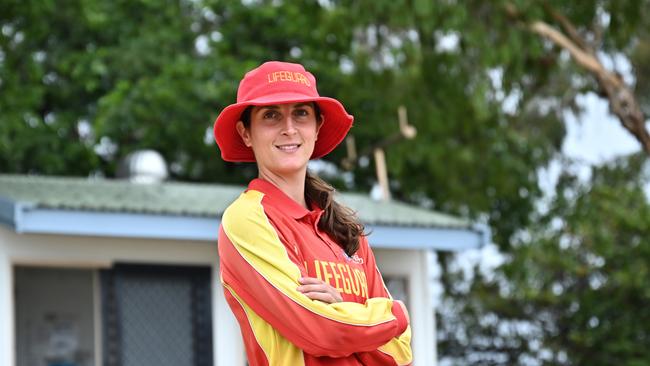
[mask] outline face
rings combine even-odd
[[[320,126],[319,119],[315,114],[313,103],[293,103],[265,106],[254,106],[251,112],[250,125],[247,129],[240,120],[237,124],[237,129],[244,143],[253,150],[260,173],[270,173],[283,176],[295,174],[304,174],[309,160],[312,155]]]

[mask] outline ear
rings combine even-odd
[[[245,127],[242,121],[238,121],[236,124],[236,129],[245,145],[250,148],[252,146],[250,133]]]
[[[320,118],[317,122],[316,140],[318,139],[318,135],[322,126],[324,122],[324,115],[322,114],[321,113]]]

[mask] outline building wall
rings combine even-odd
[[[15,345],[13,277],[13,265],[49,266],[63,268],[109,268],[114,262],[212,266],[213,273],[213,321],[215,366],[230,365],[245,365],[244,351],[238,326],[226,303],[219,282],[219,273],[217,247],[215,243],[200,241],[155,240],[141,239],[26,234],[17,234],[0,224],[0,325],[0,365],[15,365]],[[408,282],[408,294],[413,335],[413,348],[416,365],[435,365],[435,350],[434,323],[428,279],[427,250],[400,250],[376,249],[377,264],[384,275],[406,278]]]
[[[235,319],[228,308],[219,283],[219,273],[217,249],[216,243],[210,243],[202,241],[183,241],[71,236],[23,234],[17,234],[4,226],[0,227],[0,365],[15,365],[15,328],[13,280],[13,269],[14,265],[65,268],[109,268],[114,262],[212,266],[214,290],[213,293],[213,336],[215,348],[215,365],[245,365],[243,346],[239,337],[239,329]]]
[[[405,250],[375,249],[374,251],[377,262],[383,277],[401,277],[406,279],[408,283],[407,296],[409,300],[409,311],[411,319],[412,337],[412,347],[415,365],[428,365],[435,366],[437,358],[436,353],[435,324],[429,279],[430,274],[428,256],[432,254],[425,250]]]
[[[10,237],[10,232],[0,225],[0,365],[15,365],[14,342],[14,305],[12,268],[9,255]]]

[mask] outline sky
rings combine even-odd
[[[566,117],[567,134],[563,147],[563,153],[568,156],[592,164],[600,164],[620,156],[640,151],[641,147],[628,131],[623,128],[619,120],[610,113],[607,101],[592,93],[578,96],[578,103],[584,108],[584,112],[578,119],[570,113]]]
[[[608,101],[598,96],[594,93],[587,93],[577,97],[577,104],[583,108],[583,113],[577,117],[570,114],[566,115],[567,134],[563,147],[563,152],[566,156],[580,160],[587,164],[598,165],[620,156],[636,152],[641,150],[639,143],[622,126],[620,122],[609,110]],[[631,63],[623,54],[606,55],[600,52],[599,59],[605,68],[614,71],[622,76],[627,85],[633,86],[635,82]]]
[[[574,168],[579,177],[585,180],[590,179],[590,167],[600,165],[622,156],[640,151],[641,147],[635,138],[626,130],[622,126],[619,120],[609,112],[608,101],[593,93],[587,93],[577,97],[577,104],[583,108],[582,114],[576,115],[570,112],[565,113],[565,124],[567,131],[562,148],[562,154],[576,162]],[[539,171],[539,184],[547,196],[551,196],[560,171],[560,164],[557,160],[551,162],[548,167]]]
[[[593,93],[579,95],[577,102],[584,110],[576,116],[568,112],[565,118],[567,132],[562,148],[562,153],[577,162],[575,168],[582,179],[589,179],[591,165],[600,165],[618,157],[630,154],[641,150],[639,143],[621,125],[618,119],[610,113],[607,101]],[[459,254],[455,265],[465,273],[466,277],[471,277],[473,265],[478,264],[483,273],[489,276],[493,269],[502,263],[504,258],[499,252],[496,245],[491,244],[479,249],[468,250]],[[560,164],[556,161],[550,164],[547,168],[540,171],[540,184],[543,190],[548,194],[554,191],[554,186],[560,171]],[[432,274],[433,280],[432,293],[434,304],[438,304],[442,290],[436,279],[440,274],[440,269],[434,258],[430,258],[430,263],[433,269]]]

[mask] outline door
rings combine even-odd
[[[213,362],[212,351],[212,326],[210,286],[211,280],[211,272],[209,267],[162,266],[122,264],[101,272],[103,315],[104,366],[211,366]]]

